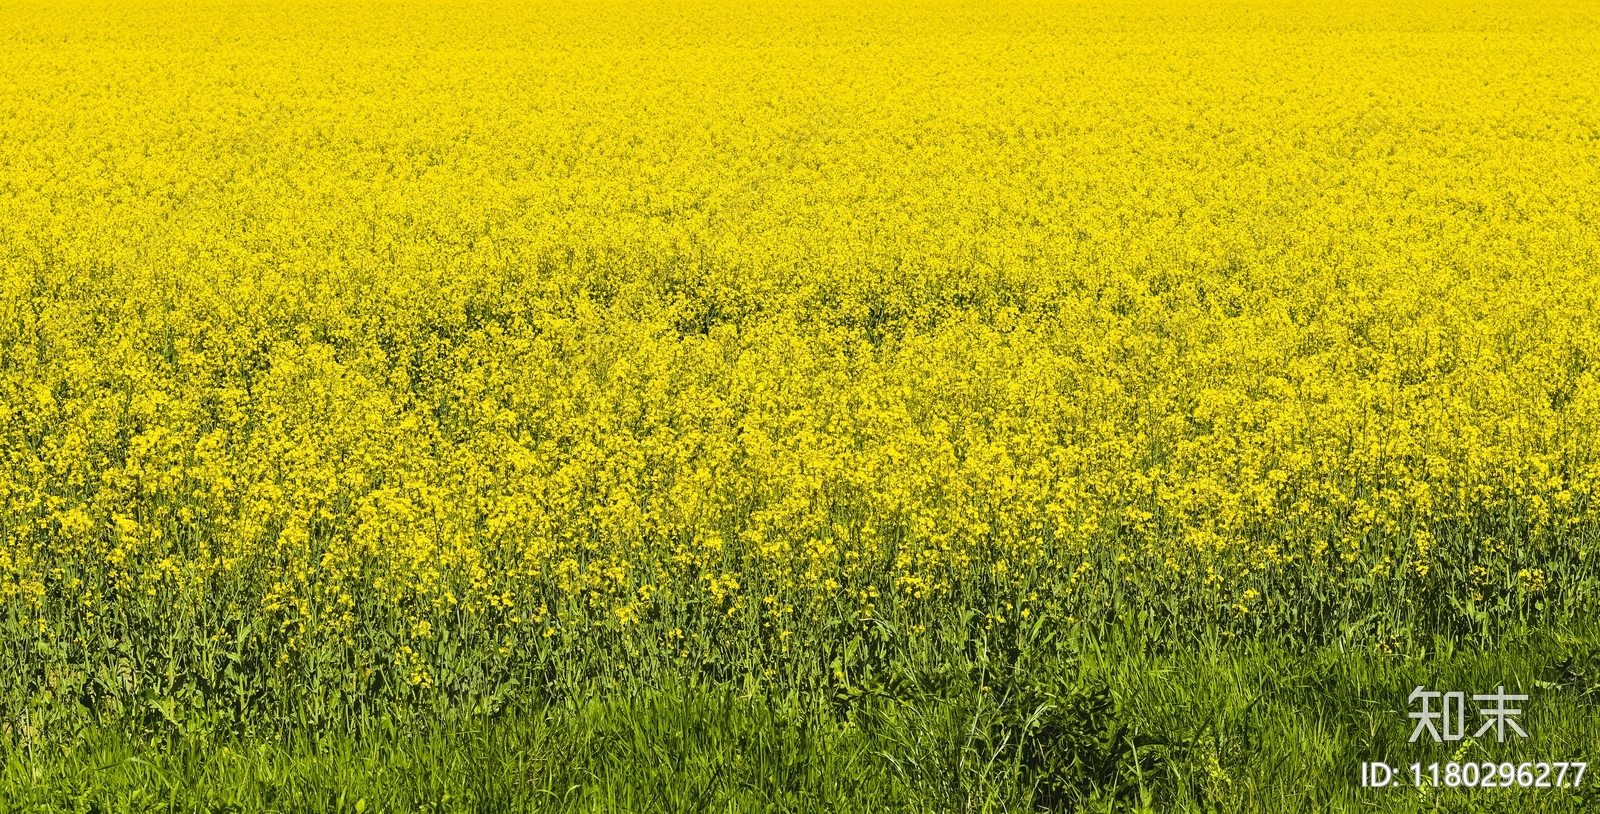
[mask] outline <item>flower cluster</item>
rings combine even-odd
[[[746,635],[776,655],[809,645],[815,622],[981,605],[990,618],[1076,620],[1145,603],[1173,618],[1312,629],[1391,606],[1568,612],[1596,599],[1592,551],[1600,521],[1600,146],[1593,16],[1550,2],[1254,8],[1207,0],[1152,4],[530,4],[195,7],[129,1],[70,15],[42,6],[10,10],[0,57],[0,592],[14,636],[67,643],[63,664],[113,663],[139,625],[216,649],[220,688],[246,642],[263,642],[256,671],[337,644],[349,682],[389,670],[406,687],[449,687],[470,660],[446,640],[481,629],[481,652],[513,661],[541,642],[603,642],[609,653],[688,653],[698,631]]]

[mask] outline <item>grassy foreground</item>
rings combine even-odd
[[[1578,789],[1363,790],[1356,786],[1360,762],[1585,760],[1600,753],[1600,725],[1592,711],[1600,690],[1600,648],[1583,632],[1544,630],[1468,651],[1445,642],[1407,654],[1383,655],[1328,646],[1297,655],[1283,648],[1244,645],[1197,647],[1166,655],[1144,651],[1126,634],[1097,641],[1069,635],[1058,658],[976,644],[972,658],[951,658],[939,676],[908,670],[872,688],[818,704],[735,685],[615,688],[593,697],[525,699],[492,716],[380,721],[358,736],[297,730],[284,739],[211,734],[133,737],[125,726],[89,727],[68,743],[10,740],[0,774],[0,810],[53,812],[382,811],[1202,811],[1587,811],[1600,801],[1587,782]],[[1447,745],[1407,743],[1406,694],[1415,685],[1485,691],[1501,684],[1530,696],[1522,722],[1530,737],[1499,746],[1488,736]]]

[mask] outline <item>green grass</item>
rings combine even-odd
[[[828,697],[768,690],[758,682],[638,682],[556,697],[523,697],[492,715],[440,716],[436,710],[384,718],[354,734],[307,727],[269,735],[199,730],[133,733],[137,728],[110,721],[58,737],[8,735],[0,776],[0,812],[456,811],[1130,811],[1583,811],[1600,809],[1600,795],[1574,790],[1361,790],[1355,782],[1361,760],[1385,760],[1394,765],[1449,760],[1582,760],[1600,755],[1600,726],[1592,706],[1600,697],[1600,643],[1590,630],[1530,630],[1466,649],[1447,639],[1397,655],[1329,646],[1301,649],[1255,642],[1207,643],[1159,652],[1137,631],[1075,638],[1048,650],[966,648],[944,660],[895,664]],[[1417,685],[1477,693],[1503,686],[1530,695],[1523,721],[1530,738],[1513,743],[1407,744],[1406,695]]]

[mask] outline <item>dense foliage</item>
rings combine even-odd
[[[1154,3],[342,3],[17,5],[0,28],[0,689],[8,732],[93,710],[181,727],[270,716],[324,725],[383,715],[390,704],[493,710],[518,693],[668,675],[848,698],[888,681],[882,665],[918,663],[999,633],[1136,623],[1168,643],[1201,633],[1394,647],[1410,638],[1593,615],[1600,596],[1600,222],[1600,20],[1585,2],[1244,3],[1180,0]]]

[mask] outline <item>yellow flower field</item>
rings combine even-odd
[[[14,699],[77,682],[93,698],[219,696],[267,675],[354,690],[377,674],[410,692],[463,687],[558,652],[619,664],[710,659],[731,641],[761,670],[817,656],[879,618],[907,643],[966,609],[983,625],[1103,620],[1317,637],[1354,623],[1373,636],[1594,613],[1600,590],[1600,9],[1579,0],[1378,2],[537,2],[26,3],[0,10],[0,593]]]

